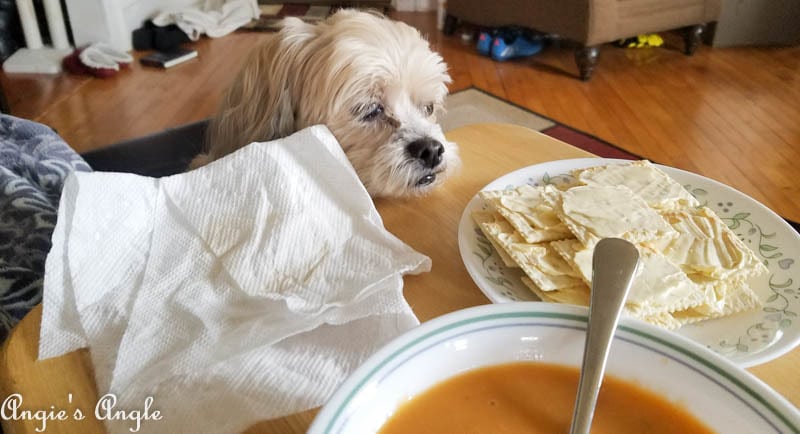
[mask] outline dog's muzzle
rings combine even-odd
[[[406,151],[409,156],[420,164],[426,171],[431,170],[418,180],[416,186],[424,186],[433,183],[436,178],[436,172],[432,172],[442,161],[442,156],[444,152],[444,146],[438,141],[434,139],[426,137],[414,141],[406,146]]]

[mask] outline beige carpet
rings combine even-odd
[[[466,125],[475,123],[494,122],[510,123],[530,128],[539,131],[555,126],[555,123],[545,118],[536,115],[476,89],[468,89],[450,94],[445,102],[446,114],[440,121],[445,132]]]

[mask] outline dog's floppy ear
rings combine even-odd
[[[298,53],[306,43],[315,36],[314,26],[295,18],[286,18],[279,32],[254,48],[230,87],[224,93],[220,107],[208,126],[205,145],[208,155],[201,155],[192,163],[191,167],[196,167],[210,160],[214,160],[254,141],[266,141],[286,136],[294,132],[294,98],[290,93],[295,87],[292,82],[295,78],[296,70],[293,66],[298,60]]]

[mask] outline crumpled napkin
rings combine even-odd
[[[115,409],[143,409],[150,398],[149,412],[159,411],[162,419],[142,421],[138,432],[179,433],[238,433],[257,421],[274,418],[322,405],[346,376],[389,339],[419,324],[402,295],[402,274],[429,271],[430,261],[386,231],[372,202],[334,137],[324,126],[315,126],[274,142],[253,144],[197,170],[161,179],[116,173],[72,173],[64,186],[51,250],[46,261],[39,357],[44,359],[89,346],[100,397],[109,392],[116,398]],[[110,432],[127,432],[137,424],[130,420],[105,420]]]

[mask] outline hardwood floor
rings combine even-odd
[[[395,17],[420,29],[448,63],[452,79],[451,92],[474,86],[659,163],[681,168],[718,180],[748,194],[789,219],[800,222],[800,172],[794,164],[800,160],[800,56],[800,47],[740,48],[713,48],[702,45],[691,58],[682,54],[682,39],[667,33],[665,46],[654,49],[620,49],[609,45],[602,47],[599,64],[590,82],[579,82],[571,48],[549,47],[535,57],[500,63],[478,55],[472,43],[463,41],[459,32],[449,37],[435,30],[435,13],[393,13]],[[233,76],[238,60],[255,40],[267,36],[256,33],[238,33],[216,40],[203,40],[197,43],[201,59],[195,66],[163,71],[145,69],[136,64],[116,78],[102,80],[77,77],[42,78],[0,75],[0,81],[7,93],[13,114],[52,125],[76,149],[83,151],[210,116],[224,86]]]

